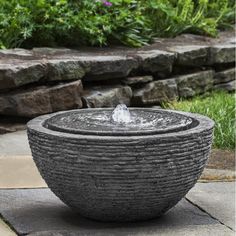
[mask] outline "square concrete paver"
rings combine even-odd
[[[12,156],[16,155],[19,156],[21,155],[26,156],[30,156],[31,154],[30,148],[28,142],[27,133],[26,135],[26,130],[22,131],[18,131],[13,133],[3,134],[5,135],[0,135],[0,155],[3,156]]]
[[[233,231],[221,224],[204,212],[184,199],[164,216],[157,219],[144,222],[130,223],[123,224],[119,223],[103,223],[90,220],[84,218],[75,213],[65,205],[48,189],[21,189],[19,190],[0,190],[0,212],[3,217],[20,235],[43,236],[57,235],[64,236],[81,235],[85,236],[89,235],[110,236],[114,235],[127,236],[135,235],[142,236],[155,235],[172,236],[212,235],[227,236],[234,235]]]
[[[15,232],[13,232],[5,222],[0,218],[0,235],[3,236],[16,236]]]
[[[30,148],[28,142],[26,131],[20,131],[16,132],[2,135],[0,135],[0,188],[32,188],[45,187],[47,186],[41,177],[33,161],[31,154]]]
[[[221,222],[234,230],[235,230],[235,193],[235,182],[220,182],[216,183],[199,183],[188,193],[187,197],[190,201],[199,206],[207,212],[212,216],[216,218]]]
[[[31,156],[0,156],[0,188],[6,188],[4,189],[11,188],[9,189],[16,188],[32,188],[47,187],[46,183],[44,181],[40,175],[38,170],[35,165]]]

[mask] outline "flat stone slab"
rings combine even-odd
[[[40,174],[32,158],[32,156],[22,156],[24,155],[16,156],[1,156],[0,154],[0,189],[2,188],[6,189],[19,188],[32,188],[47,187],[46,183],[45,183]]]
[[[228,69],[220,72],[215,73],[214,78],[214,84],[217,84],[229,82],[235,80],[236,68],[230,68],[232,69]]]
[[[119,236],[138,235],[143,236],[149,235],[178,236],[186,235],[190,236],[195,235],[223,235],[227,236],[234,235],[233,231],[220,223],[201,210],[184,199],[176,206],[165,215],[157,219],[144,222],[128,223],[104,223],[89,220],[78,215],[65,205],[56,197],[52,193],[49,189],[25,189],[19,190],[0,190],[1,201],[0,202],[0,212],[2,215],[16,231],[20,235],[42,236],[47,235],[74,236],[101,235],[106,236],[115,235]]]
[[[179,96],[182,97],[186,98],[188,97],[192,97],[196,95],[201,94],[212,89],[213,85],[213,71],[211,70],[206,70],[208,71],[204,71],[191,74],[183,75],[176,77],[175,80],[177,84]]]
[[[175,100],[178,98],[178,90],[177,85],[175,79],[166,79],[164,80],[154,81],[147,84],[142,88],[136,89],[134,89],[133,94],[132,102],[135,106],[150,105],[156,104],[160,103],[164,101]]]
[[[230,92],[235,91],[236,85],[235,79],[234,81],[232,81],[225,83],[218,84],[214,85],[214,89],[221,90],[225,90]]]
[[[26,130],[22,131],[19,131],[12,133],[1,135],[0,136],[0,156],[21,156],[19,155],[27,156],[31,156],[31,151],[28,142],[27,133],[26,135]]]
[[[51,86],[39,86],[35,88],[31,88],[18,91],[13,91],[6,94],[0,94],[0,114],[5,115],[9,115],[27,117],[35,117],[40,115],[54,112],[62,110],[66,110],[73,109],[82,108],[81,96],[83,89],[82,82],[79,80],[73,82]]]
[[[211,48],[207,46],[195,45],[183,45],[179,46],[175,46],[167,48],[169,50],[167,51],[175,52],[177,55],[176,65],[187,66],[194,66],[199,65],[197,66],[206,65],[208,62],[208,58],[209,48]]]
[[[20,131],[8,134],[0,135],[0,188],[30,188],[45,187],[47,186],[41,177],[34,163],[31,155],[31,151],[28,142],[28,140],[25,129],[24,131]]]
[[[8,225],[0,218],[0,235],[5,236],[16,236],[16,233],[12,231]]]
[[[83,100],[85,107],[93,108],[108,107],[115,107],[119,104],[125,104],[128,106],[130,105],[130,101],[132,96],[132,91],[130,87],[128,86],[96,86],[84,91]]]
[[[26,125],[22,123],[18,123],[14,122],[15,123],[8,122],[10,123],[3,122],[2,124],[0,121],[0,135],[2,134],[14,132],[21,130],[25,130],[26,129]]]
[[[77,50],[73,50],[64,48],[34,48],[33,50],[17,49],[0,50],[0,90],[10,89],[37,82],[54,81],[66,81],[84,79],[87,81],[102,80],[118,78],[124,78],[131,74],[132,71],[141,70],[156,75],[161,78],[169,75],[172,71],[173,65],[192,66],[197,66],[222,63],[231,63],[235,62],[235,45],[232,40],[236,31],[221,32],[217,38],[212,38],[187,34],[181,35],[173,39],[160,39],[150,45],[137,49],[125,47],[114,47],[94,48],[90,47]]]
[[[209,183],[207,184],[203,183],[199,183],[188,193],[187,197],[190,201],[199,206],[206,211],[212,216],[216,218],[221,222],[235,231],[235,182],[228,183],[222,182],[220,183]]]
[[[133,86],[135,86],[147,83],[153,81],[153,76],[148,75],[146,76],[140,76],[132,77],[128,77],[122,80],[122,83],[126,85]]]
[[[224,43],[222,44],[214,45],[210,50],[209,60],[209,64],[230,63],[236,62],[235,61],[235,45],[233,44],[228,43],[224,44]]]

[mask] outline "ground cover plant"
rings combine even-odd
[[[0,48],[26,47],[41,46],[73,46],[88,45],[101,46],[119,43],[134,47],[138,47],[148,43],[155,37],[172,37],[185,32],[216,36],[218,29],[224,29],[229,27],[234,23],[235,17],[235,2],[232,0],[128,0],[111,0],[107,1],[103,0],[0,0]]]
[[[235,149],[235,110],[236,112],[235,103],[235,94],[224,92],[218,91],[220,92],[214,92],[204,95],[199,96],[188,100],[182,100],[171,103],[162,104],[164,107],[179,110],[190,112],[197,113],[205,115],[209,117],[215,121],[214,140],[213,146],[216,148],[225,149]]]

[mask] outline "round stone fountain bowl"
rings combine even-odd
[[[146,220],[160,216],[178,203],[194,185],[200,176],[207,161],[211,146],[214,121],[202,115],[160,109],[138,108],[131,108],[130,112],[135,121],[127,125],[114,124],[110,119],[113,109],[87,109],[66,111],[38,117],[28,122],[28,137],[34,160],[42,176],[50,188],[62,201],[82,215],[89,218],[102,221],[129,221]]]

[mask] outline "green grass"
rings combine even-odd
[[[235,94],[230,94],[226,92],[213,92],[209,94],[196,97],[189,100],[184,100],[178,101],[171,103],[163,104],[164,107],[173,109],[178,110],[190,112],[197,113],[205,115],[209,117],[215,121],[214,138],[213,148],[227,149],[231,149],[231,150],[235,148]]]

